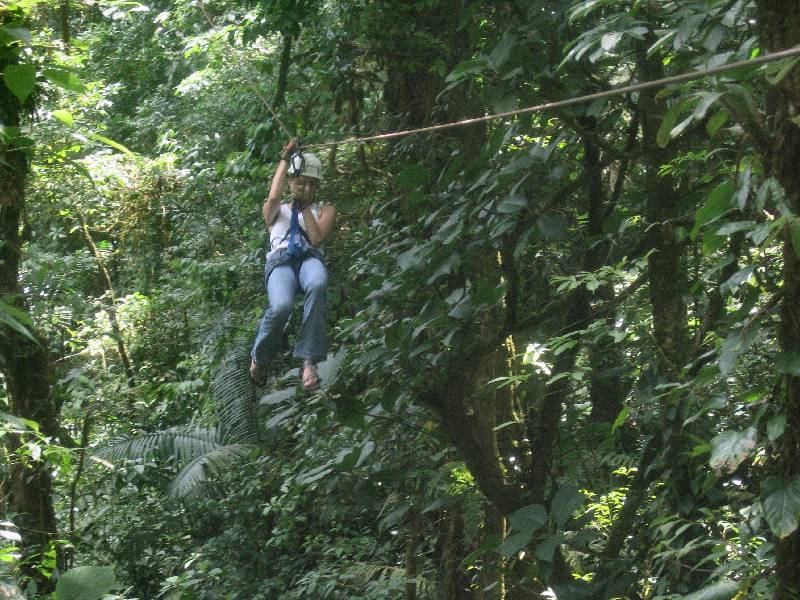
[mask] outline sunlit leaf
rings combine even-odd
[[[42,73],[44,77],[54,84],[69,91],[78,92],[83,92],[86,88],[84,84],[76,74],[69,70],[61,68],[51,68],[44,69]]]
[[[96,133],[94,133],[87,136],[91,139],[100,142],[118,150],[129,156],[133,156],[133,153],[123,145],[111,139]]]
[[[74,123],[74,119],[71,113],[65,110],[54,110],[51,114],[53,118],[54,118],[64,123],[69,126],[72,126]]]
[[[709,461],[711,467],[716,470],[723,470],[731,473],[736,470],[739,464],[747,458],[756,446],[757,431],[755,427],[750,427],[743,431],[726,431],[713,438],[711,442],[712,452]]]
[[[35,87],[36,77],[36,70],[34,66],[29,64],[7,65],[3,72],[3,80],[6,86],[17,98],[22,105],[27,99],[33,91]]]
[[[59,578],[55,593],[56,600],[98,600],[112,589],[116,581],[113,567],[89,566],[81,566],[69,570]]]

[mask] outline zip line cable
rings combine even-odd
[[[522,114],[528,114],[577,104],[657,87],[704,78],[713,75],[741,68],[764,64],[791,57],[800,56],[800,46],[793,48],[715,67],[611,89],[591,94],[514,110],[448,123],[406,130],[320,143],[301,145],[300,149],[320,148],[333,146],[404,137],[416,134],[437,131],[480,123]]]
[[[738,69],[765,64],[788,58],[800,56],[800,45],[793,48],[719,66],[615,88],[582,96],[537,105],[520,109],[476,117],[453,122],[406,130],[311,144],[301,144],[297,150],[302,150],[399,138],[417,134],[438,131],[476,124],[518,115],[527,114],[579,104],[648,89],[695,80]],[[261,101],[271,114],[273,118],[289,137],[295,137],[279,118],[270,104],[251,79],[245,73],[245,78]],[[210,26],[215,27],[202,0],[198,4]]]

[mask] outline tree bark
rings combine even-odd
[[[769,91],[767,99],[767,111],[771,118],[771,139],[765,158],[766,172],[775,176],[784,188],[787,200],[794,214],[794,228],[800,228],[800,169],[800,128],[790,120],[800,115],[800,75],[796,66],[780,83]],[[783,286],[780,310],[779,340],[783,352],[792,352],[800,348],[800,257],[797,249],[793,247],[791,227],[787,226],[783,233]],[[762,41],[770,52],[800,45],[800,4],[793,0],[757,0],[758,20]],[[782,436],[777,465],[785,482],[800,476],[800,377],[786,373],[780,405],[787,418],[785,431]],[[776,559],[778,587],[774,596],[776,600],[793,600],[800,597],[800,531],[796,531],[778,543]]]
[[[409,534],[406,547],[405,562],[405,572],[406,582],[405,587],[404,600],[416,600],[417,596],[417,584],[418,564],[417,555],[424,532],[424,526],[422,515],[417,508],[412,508],[410,512]]]
[[[584,166],[587,176],[588,220],[587,226],[588,240],[591,247],[586,249],[586,271],[595,271],[607,263],[608,243],[603,238],[604,201],[606,196],[602,180],[602,169],[600,161],[600,151],[595,138],[597,134],[596,122],[594,118],[584,118],[583,124],[587,132],[583,137],[584,153]],[[590,380],[591,418],[593,422],[613,423],[622,408],[622,380],[617,370],[624,360],[617,348],[607,335],[590,347],[589,354],[591,373]],[[611,285],[602,285],[595,291],[595,296],[604,303],[613,301],[613,289]],[[611,328],[616,318],[614,312],[605,317]]]
[[[93,256],[106,287],[106,294],[109,300],[108,314],[110,323],[117,345],[117,349],[126,375],[128,388],[135,388],[135,373],[119,325],[116,312],[117,300],[110,274],[90,232],[88,225],[82,212],[77,210],[82,234],[87,245]]]
[[[0,370],[4,378],[12,414],[38,423],[42,434],[55,439],[57,435],[57,410],[50,396],[50,360],[45,341],[36,332],[32,332],[35,341],[2,324],[0,328]],[[34,565],[56,537],[56,523],[51,494],[52,482],[49,466],[45,460],[32,458],[23,464],[19,460],[13,463],[10,475],[11,506],[16,514],[15,521],[22,537],[23,569],[26,575],[36,582],[41,592],[52,591],[51,581],[35,569]],[[0,141],[0,153],[4,157],[0,164],[0,301],[22,310],[26,308],[19,289],[18,280],[23,239],[20,234],[25,202],[25,186],[28,166],[24,151],[16,147],[13,140],[9,143]],[[17,129],[20,125],[21,107],[17,99],[4,85],[0,85],[0,125]],[[20,436],[10,436],[7,448],[12,455],[19,450],[21,442]],[[5,58],[11,53],[4,53],[0,59],[0,72],[16,60]],[[0,26],[4,23],[0,12]]]

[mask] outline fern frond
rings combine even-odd
[[[143,434],[136,436],[122,436],[112,439],[108,447],[99,450],[98,455],[113,462],[128,459],[133,460],[150,458],[157,452],[164,458],[174,457],[179,460],[189,460],[202,455],[220,446],[216,429],[212,428],[175,428],[167,430]]]
[[[250,444],[231,444],[215,448],[196,458],[186,465],[175,477],[170,486],[170,495],[181,498],[189,496],[207,483],[210,477],[214,477],[229,470],[236,461],[247,456],[257,447]]]
[[[212,392],[219,421],[220,440],[226,443],[248,443],[253,442],[257,439],[255,424],[255,392],[249,378],[249,354],[245,354],[244,349],[237,349],[229,354],[223,361],[215,374],[212,384]]]

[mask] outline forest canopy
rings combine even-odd
[[[481,599],[792,600],[800,593],[800,58],[760,59],[800,45],[800,4],[794,0],[349,0],[0,0],[0,597],[99,600]],[[250,381],[251,344],[266,306],[264,261],[272,246],[262,209],[289,138],[297,138],[322,160],[318,199],[336,210],[334,232],[325,243],[328,355],[319,365],[320,388],[304,391],[292,353],[305,310],[298,294],[280,355],[266,366],[266,388]],[[529,113],[517,110],[689,73],[691,78]],[[356,143],[351,139],[499,114],[514,113],[457,127]]]

